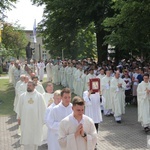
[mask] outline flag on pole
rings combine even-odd
[[[38,42],[36,40],[36,19],[34,20],[33,31],[33,39],[34,43]]]

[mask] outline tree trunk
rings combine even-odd
[[[103,62],[101,61],[106,61],[107,59],[107,52],[108,54],[107,49],[108,46],[107,45],[103,45],[104,41],[105,31],[103,30],[99,30],[101,31],[97,31],[96,35],[97,45],[97,50],[98,60],[98,64],[101,64]]]

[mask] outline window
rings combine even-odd
[[[47,55],[46,51],[43,51],[42,55],[42,59],[45,60],[47,59]]]

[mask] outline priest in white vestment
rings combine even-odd
[[[46,105],[43,97],[42,94],[41,94],[35,90],[35,86],[33,82],[34,81],[29,81],[27,85],[27,92],[23,93],[20,97],[16,110],[18,118],[18,122],[21,126],[21,133],[20,144],[24,145],[24,150],[37,150],[39,145],[41,145],[42,131],[43,126],[44,122],[44,117],[46,109]]]
[[[44,99],[46,103],[47,107],[53,103],[54,92],[53,91],[53,83],[49,82],[48,82],[46,86],[46,91],[47,92],[43,93]]]
[[[25,75],[21,75],[20,78],[20,79],[16,84],[15,89],[15,93],[14,106],[14,110],[15,110],[18,100],[19,93],[20,87],[21,84],[24,83],[25,77]]]
[[[52,81],[52,63],[49,61],[46,65],[46,69],[47,77],[47,81]]]
[[[76,76],[76,79],[75,77],[76,81],[76,94],[81,97],[82,97],[83,93],[84,84],[82,84],[82,78],[81,78],[84,73],[84,71],[82,69],[82,65],[80,65],[79,64],[78,69]]]
[[[44,77],[44,71],[45,65],[42,59],[40,63],[38,63],[39,77],[40,82],[42,82]]]
[[[44,94],[45,92],[44,87],[43,89],[43,85],[38,82],[38,78],[39,77],[36,76],[32,77],[32,79],[35,85],[35,88],[39,93]]]
[[[16,113],[16,110],[18,103],[20,95],[24,93],[25,91],[26,93],[27,88],[27,84],[29,80],[29,77],[27,76],[24,77],[24,82],[21,84],[20,85],[18,88],[18,92],[17,93],[18,95],[15,100],[14,106],[14,110]]]
[[[73,111],[74,112],[65,118],[60,122],[59,131],[59,138],[58,138],[61,149],[62,150],[94,150],[96,145],[97,139],[97,133],[93,122],[92,119],[82,113],[84,113],[84,100],[80,97],[76,96],[77,97],[74,97],[72,102],[73,104],[73,108],[72,106]]]
[[[115,120],[117,123],[121,123],[121,121],[122,117],[121,119],[122,114],[125,114],[125,92],[126,84],[122,78],[120,78],[120,73],[121,72],[117,71],[116,70],[115,75],[111,81],[110,85],[112,100],[112,110],[114,114]]]
[[[111,72],[108,70],[106,72],[106,76],[101,79],[101,90],[102,94],[105,99],[104,108],[104,115],[108,116],[111,115],[112,111],[112,105],[111,94],[110,87],[110,83],[112,79],[112,77],[110,75]]]
[[[60,147],[58,141],[58,132],[60,121],[70,114],[72,113],[72,104],[70,103],[71,101],[71,93],[70,89],[66,88],[64,88],[63,90],[62,88],[61,95],[61,102],[57,105],[50,111],[49,116],[47,120],[47,124],[46,122],[49,132],[51,132],[50,136],[49,134],[49,139],[51,139],[51,141],[52,142],[48,143],[48,150],[60,150]]]
[[[9,83],[14,83],[14,73],[13,75],[14,67],[14,62],[12,61],[9,66],[8,73],[9,79]]]
[[[141,122],[142,126],[143,126],[146,133],[149,131],[150,131],[150,89],[149,74],[144,74],[143,78],[144,82],[143,80],[138,86],[137,91],[138,109],[138,121]]]

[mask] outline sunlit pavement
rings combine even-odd
[[[141,126],[137,121],[137,108],[133,106],[130,106],[126,107],[126,114],[123,116],[121,124],[117,124],[114,120],[113,116],[109,117],[103,117],[103,121],[100,126],[98,136],[98,142],[97,149],[100,150],[122,150],[126,149],[141,150],[145,150],[147,147],[147,138],[148,134],[146,134]],[[18,127],[17,123],[16,116],[1,116],[0,119],[0,150],[23,150],[23,146],[20,146],[19,141],[20,137],[18,135]],[[47,147],[48,146],[44,145],[40,147],[39,146],[39,150],[47,150]]]

